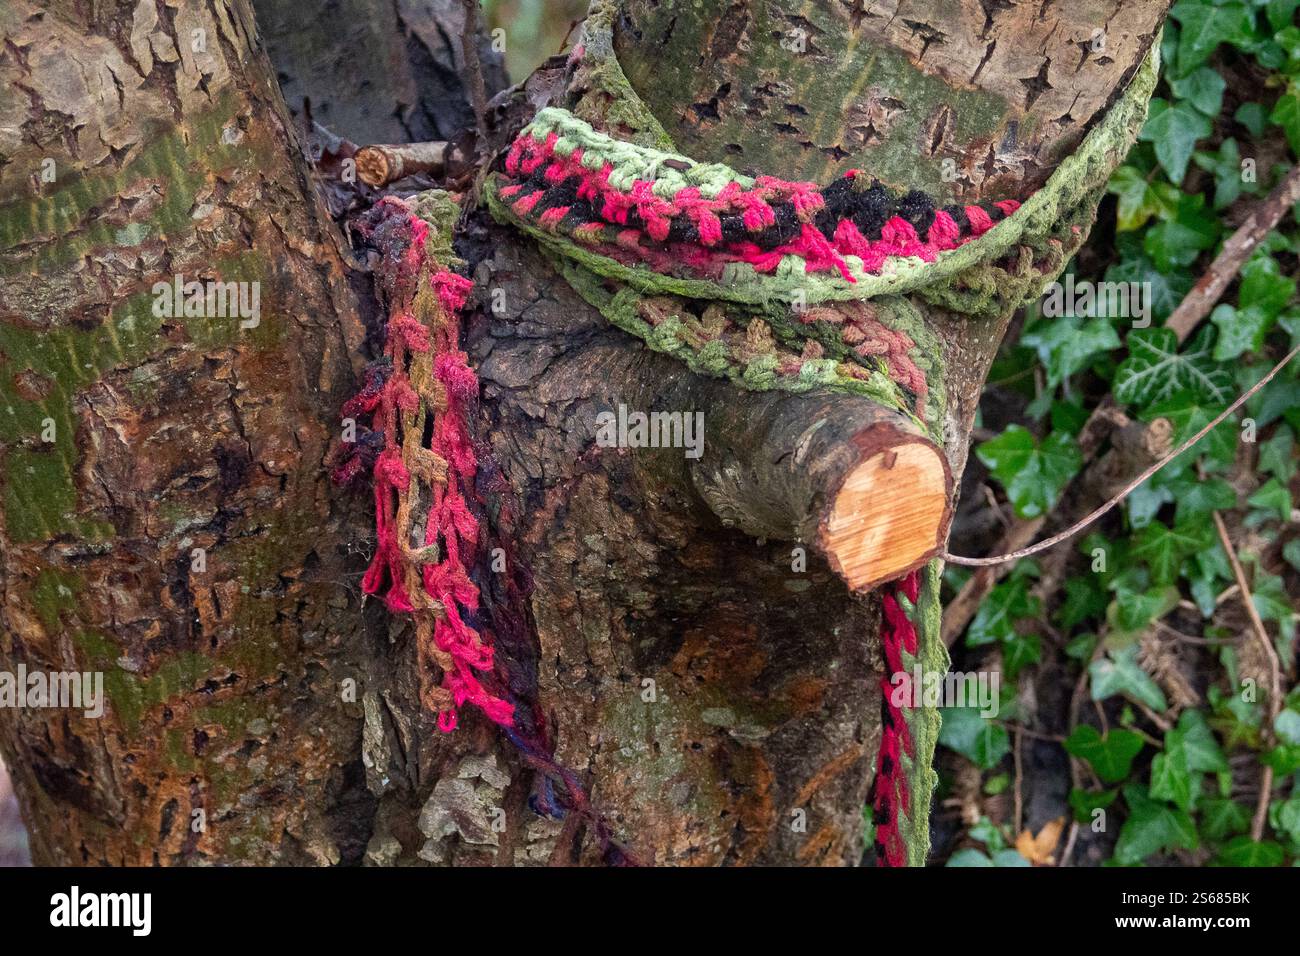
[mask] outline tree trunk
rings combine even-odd
[[[4,93],[0,207],[4,285],[0,429],[5,667],[104,671],[110,705],[101,720],[60,711],[0,710],[0,747],[14,770],[37,862],[596,862],[597,841],[529,809],[534,775],[488,722],[471,712],[445,737],[419,708],[411,629],[361,602],[355,586],[368,546],[364,501],[329,490],[323,460],[375,306],[349,286],[347,260],[318,208],[245,1],[114,6],[88,20],[70,6],[37,10],[23,0],[5,12]],[[520,503],[513,558],[531,576],[531,644],[513,663],[531,675],[558,761],[579,773],[616,837],[641,861],[672,864],[851,863],[862,858],[863,809],[879,734],[879,601],[849,588],[806,515],[866,457],[842,458],[869,413],[841,396],[764,397],[695,375],[611,327],[576,294],[528,240],[477,215],[464,236],[483,307],[470,316],[466,344],[483,384],[480,429]],[[822,180],[857,164],[889,183],[962,198],[1026,196],[1081,137],[1147,52],[1168,2],[1069,4],[938,3],[805,5],[786,0],[684,4],[625,0],[615,46],[632,84],[684,153],[756,171]],[[639,410],[709,407],[705,440],[737,468],[692,467],[679,449],[605,450],[592,441],[596,413],[622,405]],[[960,474],[979,391],[1004,325],[931,315],[950,369],[946,482]],[[152,317],[150,288],[177,273],[263,283],[261,324]],[[497,109],[499,143],[547,96],[543,82]],[[814,453],[829,481],[799,471],[807,423],[830,422]],[[384,114],[362,90],[352,113]],[[190,53],[192,30],[206,29],[207,53]],[[55,159],[57,180],[39,181],[44,158]],[[284,56],[314,69],[311,50]],[[67,56],[86,66],[69,80]]]
[[[37,863],[329,862],[359,858],[367,838],[358,707],[344,704],[336,685],[373,665],[356,595],[347,518],[362,509],[333,495],[323,463],[364,331],[337,234],[326,227],[247,3],[32,4],[19,0],[3,10],[3,164],[0,168],[3,306],[0,310],[0,462],[4,671],[102,671],[108,706],[102,719],[74,710],[0,708],[0,746],[14,774]],[[210,281],[258,284],[260,318],[158,315],[154,283]]]

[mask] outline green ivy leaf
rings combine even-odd
[[[1300,156],[1300,97],[1293,86],[1286,94],[1279,98],[1269,116],[1270,121],[1281,127],[1294,153]]]
[[[1074,812],[1074,819],[1078,822],[1084,824],[1091,824],[1093,817],[1093,812],[1097,809],[1106,809],[1112,804],[1118,795],[1118,790],[1104,790],[1100,792],[1091,792],[1076,788],[1072,788],[1069,795],[1069,802]]]
[[[1205,196],[1199,193],[1193,196],[1180,193],[1174,214],[1162,218],[1161,222],[1146,231],[1143,244],[1144,251],[1151,257],[1157,268],[1166,271],[1189,265],[1194,262],[1202,251],[1213,248],[1222,230],[1219,222],[1206,208]]]
[[[1077,726],[1063,744],[1067,752],[1088,762],[1101,780],[1106,783],[1116,783],[1125,779],[1130,772],[1133,760],[1142,749],[1143,743],[1141,736],[1129,731],[1113,727],[1104,737],[1093,726],[1082,724]]]
[[[1216,3],[1209,0],[1182,0],[1171,10],[1171,15],[1182,25],[1177,56],[1178,71],[1185,74],[1206,61],[1222,42],[1241,46],[1250,44],[1254,37],[1254,13],[1246,4],[1238,2]]]
[[[1055,401],[1052,405],[1050,417],[1051,426],[1054,430],[1077,437],[1089,418],[1089,412],[1081,406],[1072,402],[1060,401]]]
[[[1274,730],[1280,740],[1287,744],[1294,745],[1300,745],[1300,713],[1294,710],[1287,709],[1281,711],[1274,722]]]
[[[1180,809],[1150,798],[1144,788],[1131,786],[1124,789],[1125,800],[1129,808],[1129,814],[1123,825],[1116,845],[1114,857],[1117,862],[1126,865],[1138,864],[1158,852],[1176,849],[1196,849],[1199,844],[1195,826],[1189,815]]]
[[[1275,802],[1270,809],[1270,820],[1275,829],[1287,834],[1293,842],[1300,843],[1300,793],[1293,792],[1289,799],[1279,804]]]
[[[1257,568],[1252,585],[1253,604],[1263,621],[1272,621],[1278,624],[1282,646],[1279,648],[1285,664],[1290,655],[1290,645],[1295,639],[1297,613],[1294,600],[1287,592],[1281,576],[1268,574]]]
[[[1204,715],[1200,711],[1188,710],[1183,712],[1176,728],[1167,735],[1166,748],[1181,748],[1186,752],[1189,769],[1196,772],[1215,773],[1225,773],[1229,771],[1229,765]]]
[[[1247,499],[1247,503],[1253,507],[1264,509],[1269,512],[1273,512],[1284,522],[1289,521],[1292,509],[1292,500],[1288,488],[1275,478],[1271,479],[1258,489]]]
[[[1281,32],[1293,22],[1295,10],[1300,6],[1300,0],[1268,0],[1266,11],[1270,27],[1274,30]]]
[[[1210,119],[1216,118],[1221,109],[1226,82],[1218,72],[1208,66],[1204,66],[1181,78],[1173,79],[1170,83],[1171,89],[1178,98],[1186,101]]]
[[[1116,246],[1122,257],[1120,261],[1107,269],[1104,279],[1111,282],[1138,282],[1147,290],[1153,323],[1161,323],[1168,317],[1191,289],[1194,280],[1186,270],[1172,271],[1158,269],[1143,250],[1143,242],[1133,235],[1119,235]]]
[[[1159,712],[1167,710],[1167,701],[1159,687],[1142,668],[1136,659],[1138,649],[1135,644],[1092,662],[1089,667],[1092,700],[1100,701],[1115,695],[1127,695]]]
[[[1105,594],[1101,589],[1095,575],[1082,575],[1069,577],[1064,584],[1065,597],[1055,615],[1056,624],[1067,631],[1072,631],[1084,621],[1099,618],[1104,612],[1108,602]]]
[[[1152,99],[1154,107],[1139,136],[1142,141],[1153,143],[1157,158],[1173,183],[1178,184],[1182,182],[1197,142],[1210,135],[1212,128],[1210,120],[1189,103],[1181,102],[1160,106],[1158,100]]]
[[[1282,274],[1278,261],[1269,252],[1261,250],[1255,254],[1243,269],[1237,310],[1226,304],[1218,305],[1210,316],[1219,333],[1213,356],[1216,361],[1231,360],[1246,352],[1256,352],[1261,349],[1265,336],[1272,328],[1278,316],[1295,295],[1296,282]]]
[[[1215,186],[1213,208],[1217,211],[1227,208],[1245,191],[1250,192],[1257,191],[1257,184],[1247,184],[1242,182],[1242,168],[1238,145],[1235,139],[1229,138],[1221,143],[1217,153],[1197,151],[1192,158],[1198,167],[1215,176]]]
[[[1084,633],[1071,639],[1065,646],[1067,656],[1076,661],[1083,662],[1090,660],[1098,640],[1096,634]]]
[[[1222,840],[1231,834],[1245,832],[1251,821],[1251,810],[1245,806],[1229,799],[1217,798],[1207,798],[1199,803],[1201,832],[1211,840]]]
[[[952,854],[944,866],[950,868],[993,867],[994,863],[985,853],[972,847],[959,850]]]
[[[994,854],[1006,848],[1006,840],[1000,828],[986,816],[982,816],[968,831],[971,838],[983,844],[990,853]]]
[[[1096,354],[1120,348],[1122,343],[1108,318],[1083,319],[1076,316],[1061,316],[1040,321],[1032,329],[1021,336],[1021,344],[1035,349],[1048,374],[1048,387],[1053,389],[1074,373],[1086,367]]]
[[[1021,635],[1017,634],[1003,644],[1003,665],[1008,681],[1015,682],[1023,669],[1036,663],[1041,659],[1041,641],[1038,635]]]
[[[1029,867],[1033,865],[1015,849],[1006,849],[994,854],[993,861],[993,865],[1000,868],[1007,867]]]
[[[1233,487],[1221,478],[1211,477],[1199,480],[1188,474],[1179,474],[1166,482],[1172,500],[1177,502],[1176,523],[1184,523],[1193,519],[1202,518],[1215,510],[1229,510],[1237,507],[1237,494]]]
[[[1251,101],[1242,104],[1233,115],[1235,120],[1245,126],[1250,133],[1252,138],[1257,139],[1262,137],[1268,122],[1268,112],[1262,103]]]
[[[1010,640],[1016,636],[1015,625],[1017,620],[1035,617],[1041,613],[1041,601],[1029,594],[1030,580],[1024,576],[1011,578],[995,586],[981,604],[968,630],[966,641],[968,646],[978,646]]]
[[[1280,417],[1285,416],[1294,424],[1298,422],[1292,417],[1296,409],[1300,409],[1300,380],[1279,376],[1275,378],[1250,400],[1246,406],[1258,428],[1264,428]],[[1242,384],[1253,384],[1267,371],[1263,367],[1255,366],[1250,369],[1252,380]]]
[[[985,853],[975,848],[965,848],[953,854],[944,866],[957,868],[972,867],[1026,867],[1031,866],[1030,862],[1013,849],[1006,849],[995,853],[992,859]]]
[[[1219,746],[1202,714],[1190,710],[1184,712],[1177,726],[1166,733],[1164,752],[1155,758],[1152,763],[1150,796],[1170,800],[1184,810],[1189,810],[1199,789],[1202,773],[1229,773],[1229,767]]]
[[[1287,308],[1279,317],[1278,326],[1288,334],[1290,348],[1300,344],[1300,308]]]
[[[1251,307],[1240,311],[1226,303],[1215,307],[1210,316],[1211,322],[1219,330],[1212,358],[1216,361],[1230,361],[1247,352],[1257,352],[1262,346],[1265,337],[1275,319],[1262,309]]]
[[[1239,297],[1239,306],[1258,308],[1271,318],[1275,317],[1292,301],[1296,291],[1296,280],[1284,275],[1277,259],[1269,252],[1260,250],[1242,267]]]
[[[1152,574],[1153,582],[1158,585],[1169,585],[1175,583],[1183,569],[1184,558],[1212,545],[1213,541],[1209,525],[1188,523],[1177,525],[1172,529],[1161,523],[1155,522],[1142,529],[1130,553],[1136,558],[1145,561]]]
[[[1162,506],[1174,500],[1173,496],[1167,486],[1153,478],[1136,487],[1124,503],[1132,530],[1139,530],[1149,525]]]
[[[1290,428],[1284,425],[1279,427],[1273,436],[1259,445],[1259,467],[1261,471],[1271,475],[1284,483],[1288,483],[1295,472],[1296,467],[1294,459],[1294,434]]]
[[[965,757],[982,770],[991,769],[1010,752],[1009,734],[1006,728],[982,716],[977,708],[942,708],[940,712],[942,721],[939,742]]]
[[[980,444],[975,451],[977,455],[1004,487],[1018,515],[1023,518],[1033,518],[1050,510],[1062,490],[1082,466],[1082,456],[1072,436],[1053,431],[1041,443],[1026,429],[1018,425],[1010,425],[1000,436]]]
[[[1228,370],[1217,365],[1212,358],[1214,332],[1204,327],[1179,353],[1176,334],[1172,330],[1161,327],[1135,330],[1128,335],[1129,357],[1117,368],[1113,385],[1116,398],[1125,404],[1142,405],[1165,400],[1185,390],[1200,399],[1224,405],[1234,397],[1232,377]]]
[[[1176,198],[1179,194],[1177,189],[1166,183],[1150,181],[1148,176],[1135,167],[1127,164],[1116,168],[1108,183],[1107,191],[1117,196],[1117,231],[1130,232],[1141,228],[1153,215],[1173,213],[1176,209]],[[1173,201],[1169,201],[1172,193]]]
[[[1223,847],[1218,856],[1212,861],[1212,865],[1239,867],[1277,867],[1282,865],[1284,858],[1282,847],[1273,841],[1254,841],[1248,836],[1240,836],[1233,839]]]
[[[1116,596],[1107,609],[1107,620],[1120,634],[1130,634],[1138,632],[1149,626],[1152,621],[1162,617],[1177,605],[1179,597],[1177,588],[1172,586],[1158,587],[1145,590],[1123,584],[1116,587]]]
[[[1157,755],[1152,762],[1150,792],[1151,797],[1169,800],[1184,810],[1189,810],[1192,794],[1192,778],[1187,765],[1186,752],[1182,750],[1172,750]]]
[[[1261,761],[1272,767],[1278,776],[1286,776],[1300,770],[1300,746],[1285,745],[1274,748],[1261,756]]]
[[[1296,570],[1300,571],[1300,538],[1295,538],[1288,542],[1283,549],[1283,555],[1286,561]]]

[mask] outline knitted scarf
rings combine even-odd
[[[940,207],[921,191],[895,191],[855,169],[826,186],[741,174],[721,164],[698,163],[674,152],[666,134],[631,91],[612,51],[612,4],[596,0],[570,62],[570,109],[544,108],[521,133],[485,184],[484,196],[493,215],[539,241],[572,286],[610,321],[701,374],[721,376],[751,390],[834,390],[866,395],[910,416],[939,444],[947,411],[939,342],[920,315],[924,306],[977,316],[1006,316],[1055,278],[1086,237],[1099,195],[1139,130],[1156,77],[1158,42],[1123,95],[1042,188],[1026,199]],[[382,435],[373,465],[379,547],[363,586],[372,594],[385,588],[389,607],[415,616],[421,646],[442,670],[443,684],[425,695],[444,730],[455,726],[454,709],[471,702],[504,728],[513,725],[515,707],[491,686],[492,646],[463,614],[476,608],[477,593],[465,574],[463,546],[476,532],[464,496],[477,465],[465,432],[464,403],[478,389],[458,344],[457,314],[467,291],[466,281],[437,268],[415,296],[416,316],[432,308],[432,338],[424,339],[401,308],[391,314],[385,357],[354,408],[372,413]],[[895,675],[945,672],[949,661],[940,634],[940,563],[934,560],[882,588],[882,729],[872,793],[878,863],[922,866],[929,851],[928,812],[937,776],[931,768],[940,720],[935,707],[895,702]],[[414,476],[434,485],[421,545],[410,547],[411,517],[401,495]],[[625,131],[618,140],[599,131],[602,123]],[[540,763],[546,764],[545,748],[526,741]],[[433,437],[427,448],[419,442],[430,421]],[[562,780],[572,777],[550,763],[547,771]]]

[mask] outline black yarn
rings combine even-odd
[[[913,226],[918,236],[924,240],[935,220],[936,206],[931,196],[916,188],[899,198],[876,179],[864,190],[849,176],[841,176],[820,192],[824,205],[811,219],[812,225],[829,240],[833,240],[836,229],[842,220],[849,219],[868,240],[880,240],[883,226],[897,215]],[[546,182],[544,167],[540,167],[525,179],[519,181],[521,198],[540,190],[542,194],[533,208],[533,216],[557,208],[568,207],[561,226],[568,232],[587,223],[611,224],[602,219],[598,206],[577,196],[583,180],[574,174],[558,184]],[[771,203],[775,224],[756,232],[747,229],[742,215],[731,213],[719,215],[723,243],[750,242],[767,251],[788,243],[798,236],[804,224],[791,201]],[[667,239],[669,243],[699,244],[700,229],[684,212],[671,218]],[[941,207],[955,222],[962,236],[970,235],[971,225],[965,207],[959,203]],[[1001,222],[1008,214],[992,202],[979,204],[993,222]],[[633,208],[622,227],[646,232],[645,222]]]
[[[933,200],[924,192],[915,189],[910,191],[897,202],[898,215],[913,226],[919,236],[925,237],[934,221],[935,215]]]

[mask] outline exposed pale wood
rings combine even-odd
[[[424,173],[439,175],[444,171],[450,144],[440,141],[399,145],[372,145],[361,148],[356,155],[356,172],[361,181],[373,187],[381,187],[409,175]]]
[[[934,554],[941,544],[949,514],[949,484],[942,454],[932,445],[913,442],[877,453],[855,468],[844,481],[822,530],[821,546],[850,587],[864,590],[901,575]]]
[[[706,452],[689,470],[694,487],[722,522],[759,538],[812,543],[853,590],[863,591],[899,576],[940,551],[951,519],[952,475],[945,454],[908,418],[865,397],[828,394],[800,396],[766,393],[738,402],[730,388],[706,383],[668,391],[669,407],[697,407],[705,412]]]

